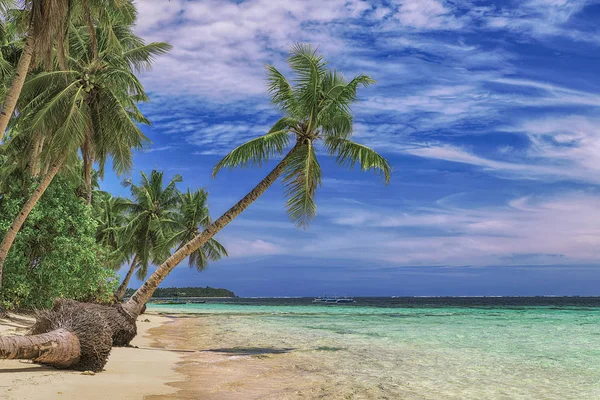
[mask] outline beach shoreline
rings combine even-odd
[[[176,371],[176,366],[180,359],[180,354],[174,351],[169,351],[170,344],[163,338],[155,334],[156,330],[169,325],[173,320],[167,316],[150,313],[141,315],[138,319],[138,334],[130,345],[138,347],[113,348],[108,362],[103,371],[92,376],[84,375],[79,371],[59,370],[19,360],[0,360],[0,391],[4,400],[64,399],[69,400],[142,399],[152,395],[163,395],[168,397],[177,391],[174,387],[167,384],[183,379],[182,375]],[[25,334],[29,325],[34,321],[30,316],[11,314],[11,319],[0,319],[0,335]]]

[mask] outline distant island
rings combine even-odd
[[[153,298],[176,297],[236,297],[233,291],[222,288],[213,288],[208,286],[206,287],[181,287],[157,288],[152,296]],[[132,296],[136,289],[127,288],[126,297]]]

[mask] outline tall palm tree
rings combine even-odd
[[[195,237],[201,232],[200,229],[204,229],[210,225],[211,221],[207,203],[208,193],[202,189],[192,192],[188,188],[187,192],[181,195],[180,210],[177,231],[174,238],[178,250]],[[189,266],[194,267],[200,272],[206,269],[210,261],[217,261],[228,254],[224,246],[215,239],[211,238],[202,246],[197,249],[188,256]]]
[[[68,161],[77,159],[77,149],[85,145],[90,137],[96,137],[99,144],[95,150],[101,173],[108,157],[112,157],[113,167],[118,174],[128,171],[132,165],[132,149],[140,149],[149,141],[136,124],[150,124],[137,107],[137,103],[148,99],[141,83],[133,72],[141,66],[149,66],[155,56],[168,50],[170,46],[164,43],[122,48],[116,51],[102,48],[102,44],[110,42],[105,36],[111,32],[103,31],[104,35],[98,35],[100,58],[89,63],[84,59],[69,58],[70,69],[39,73],[27,81],[24,87],[20,112],[16,125],[22,134],[30,135],[36,132],[50,132],[45,141],[42,157],[46,164],[46,171],[40,182],[15,219],[0,244],[0,286],[2,275],[2,267],[17,234],[27,217],[54,177]],[[84,38],[75,28],[70,36],[74,54],[86,47]],[[132,27],[118,27],[123,34],[125,43],[139,44],[141,40],[132,33]],[[85,179],[91,194],[91,161],[84,158]]]
[[[17,65],[13,79],[4,99],[0,112],[0,139],[1,141],[14,111],[34,56],[39,60],[45,61],[48,65],[52,63],[52,54],[56,51],[63,65],[64,65],[66,35],[70,10],[70,0],[27,0],[21,13],[16,14],[22,25],[26,20],[25,44]],[[5,10],[11,7],[13,2],[4,0],[0,8]]]
[[[14,19],[24,32],[24,45],[11,84],[0,107],[0,142],[3,137],[16,106],[28,73],[34,65],[41,63],[52,70],[54,62],[53,56],[57,55],[59,65],[63,70],[67,63],[68,35],[72,17],[76,20],[85,21],[89,34],[95,39],[94,22],[105,25],[117,19],[122,23],[132,25],[136,15],[134,6],[131,0],[83,0],[80,4],[71,0],[27,0],[21,1],[24,7],[20,10],[10,10],[16,2],[11,0],[0,0],[0,12],[5,15],[9,14],[10,18]],[[96,39],[91,42],[91,48],[97,49]]]
[[[348,81],[337,71],[328,70],[322,56],[308,45],[299,44],[294,46],[287,60],[295,75],[294,86],[273,66],[267,66],[268,88],[273,103],[283,113],[283,117],[277,121],[268,133],[239,146],[221,160],[214,168],[214,176],[223,168],[232,168],[250,165],[261,165],[271,158],[281,155],[291,147],[285,156],[265,178],[235,205],[164,261],[123,306],[124,310],[132,316],[137,316],[163,279],[183,260],[203,245],[248,207],[282,175],[286,190],[288,212],[292,221],[305,228],[316,213],[314,197],[317,188],[321,183],[321,169],[316,155],[315,144],[321,143],[330,155],[335,156],[339,165],[352,167],[358,164],[362,171],[372,170],[383,175],[387,184],[391,175],[391,167],[388,161],[371,149],[351,141],[353,119],[350,107],[357,99],[357,88],[375,83],[367,75],[359,75]]]
[[[124,229],[124,251],[134,257],[127,274],[115,295],[118,300],[122,299],[128,286],[131,277],[137,268],[136,275],[141,281],[146,278],[149,265],[159,263],[170,255],[170,251],[173,246],[173,236],[178,224],[179,216],[180,193],[176,186],[183,179],[178,174],[164,187],[164,172],[153,170],[148,177],[143,171],[140,185],[134,184],[129,180],[124,181],[123,185],[130,188],[132,199],[128,201],[127,206],[130,219]]]

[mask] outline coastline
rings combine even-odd
[[[82,375],[79,371],[59,370],[19,360],[0,360],[0,392],[5,400],[39,399],[43,400],[56,398],[68,400],[140,399],[153,395],[163,395],[167,398],[177,390],[168,384],[182,379],[182,375],[175,371],[176,364],[180,361],[180,354],[166,349],[170,344],[153,332],[169,325],[172,320],[166,316],[149,313],[141,315],[138,319],[138,334],[130,344],[139,348],[113,348],[105,370],[92,376]],[[12,320],[0,319],[0,335],[25,334],[28,326],[34,320],[30,317],[12,314]]]

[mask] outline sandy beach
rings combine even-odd
[[[177,391],[166,383],[183,379],[174,369],[181,356],[176,352],[164,350],[167,344],[164,340],[155,341],[152,334],[153,330],[163,325],[169,325],[169,318],[157,315],[145,314],[138,319],[138,334],[131,344],[139,348],[114,348],[104,371],[93,376],[83,375],[78,371],[59,370],[34,364],[27,361],[13,360],[0,360],[0,398],[7,400],[63,399],[68,400],[83,399],[90,400],[119,399],[132,400],[143,399],[150,395],[164,395],[168,398]],[[24,334],[32,322],[32,318],[12,314],[10,319],[0,319],[0,335]]]

